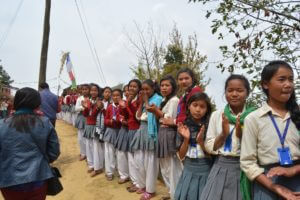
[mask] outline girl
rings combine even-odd
[[[240,164],[239,160],[240,154],[240,141],[242,134],[241,126],[243,123],[245,117],[255,109],[249,108],[246,106],[246,100],[249,94],[250,90],[249,82],[244,76],[232,74],[227,79],[225,83],[225,95],[228,103],[224,110],[218,110],[213,113],[210,120],[205,143],[205,147],[210,154],[218,155],[209,175],[207,182],[201,197],[201,200],[219,200],[223,199],[242,200],[242,195],[240,189]]]
[[[184,121],[186,117],[186,105],[189,99],[194,93],[198,92],[202,92],[202,89],[198,86],[196,86],[197,81],[195,77],[194,73],[191,69],[187,68],[181,68],[177,73],[177,78],[178,84],[181,90],[185,92],[184,93],[179,102],[177,113],[176,123],[180,122],[184,122]],[[168,124],[172,124],[171,120],[170,122],[169,120]],[[173,123],[174,125],[174,121],[173,119]]]
[[[38,200],[42,200],[46,199],[47,185],[47,179],[53,178],[53,176],[49,163],[53,162],[58,158],[60,151],[58,138],[55,129],[47,117],[39,116],[34,113],[34,110],[38,108],[41,104],[41,100],[39,92],[31,88],[22,88],[16,92],[14,103],[14,107],[16,111],[13,116],[0,121],[0,161],[1,165],[0,176],[0,189],[5,200],[30,200],[34,199]]]
[[[129,175],[132,182],[132,184],[126,189],[130,192],[135,192],[138,190],[137,181],[138,177],[137,173],[138,173],[136,164],[134,160],[134,154],[131,148],[130,149],[130,145],[140,125],[139,122],[136,117],[136,113],[138,109],[139,105],[138,95],[140,91],[142,86],[141,82],[137,79],[133,79],[128,83],[129,95],[125,104],[121,103],[120,104],[121,113],[127,121],[128,129],[127,135],[123,135],[119,132],[119,136],[124,138],[123,141],[123,147],[126,147],[125,150],[127,152],[128,162]]]
[[[88,168],[88,173],[92,172],[91,177],[93,177],[101,173],[102,171],[103,165],[101,157],[101,151],[99,141],[99,139],[95,137],[96,127],[96,122],[97,116],[100,111],[103,107],[103,103],[102,102],[99,98],[101,94],[101,93],[100,89],[98,85],[94,83],[90,84],[90,94],[91,98],[87,99],[82,102],[82,105],[84,109],[83,114],[86,118],[86,122],[83,136],[86,138],[86,152]]]
[[[300,192],[300,174],[290,177],[285,177],[281,176],[269,178],[266,175],[270,168],[278,166],[287,167],[292,167],[299,164],[300,154],[300,135],[298,134],[300,129],[300,114],[299,107],[296,101],[294,85],[294,78],[293,71],[290,65],[283,61],[272,61],[264,67],[261,76],[261,85],[265,94],[267,95],[267,102],[260,108],[249,115],[246,119],[244,132],[242,140],[241,161],[241,169],[245,172],[249,179],[254,181],[253,192],[253,199],[257,200],[289,199],[297,199],[296,195],[292,192]]]
[[[175,196],[176,200],[199,200],[202,193],[208,177],[211,167],[212,163],[212,159],[205,154],[205,150],[204,143],[206,128],[207,127],[212,109],[208,96],[204,93],[195,93],[189,100],[187,103],[187,117],[185,120],[184,125],[181,123],[178,124],[178,130],[179,134],[177,138],[178,154],[180,159],[183,160],[183,166],[184,164],[183,172],[180,178],[176,189]]]
[[[123,88],[124,100],[127,100],[129,96],[129,86],[127,85],[126,84]]]
[[[156,155],[159,159],[159,162],[162,175],[166,185],[168,188],[171,195],[167,197],[163,197],[163,199],[174,199],[174,194],[176,187],[178,181],[181,174],[182,169],[180,161],[176,155],[176,126],[169,125],[164,123],[168,118],[171,118],[173,122],[175,118],[176,119],[178,103],[179,101],[178,97],[176,96],[177,88],[175,79],[169,75],[161,79],[160,84],[160,91],[163,97],[164,97],[160,107],[150,106],[152,108],[148,110],[154,113],[160,122],[160,126],[158,134],[158,139],[156,151]]]
[[[113,103],[108,105],[105,115],[105,120],[104,122],[106,127],[106,131],[104,135],[105,149],[105,163],[106,177],[108,181],[112,181],[113,180],[113,176],[116,169],[116,155],[115,146],[118,134],[119,131],[121,127],[120,116],[119,106],[119,102],[122,98],[122,91],[119,89],[114,89],[112,92],[112,97]]]
[[[82,96],[79,97],[76,102],[75,109],[75,110],[78,114],[77,118],[75,122],[75,126],[78,130],[78,141],[80,149],[80,156],[79,160],[81,161],[86,159],[86,139],[82,136],[84,135],[85,123],[85,118],[83,115],[84,108],[82,105],[82,103],[88,99],[89,99],[90,88],[88,84],[82,84],[81,87],[81,92]]]
[[[110,104],[111,99],[112,89],[110,87],[107,87],[103,88],[103,99],[104,109],[106,110],[108,105]]]
[[[136,192],[140,194],[143,193],[140,200],[146,200],[150,199],[154,196],[156,188],[156,182],[159,168],[159,164],[157,159],[155,155],[155,151],[157,139],[158,129],[158,124],[156,118],[154,114],[150,112],[150,106],[154,104],[154,105],[158,107],[162,101],[162,97],[156,93],[158,90],[155,83],[149,79],[143,82],[142,87],[142,101],[137,112],[137,118],[141,121],[141,125],[139,129],[135,135],[131,144],[131,146],[134,152],[134,159],[137,165],[138,169],[138,184],[139,190]]]

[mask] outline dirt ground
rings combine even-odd
[[[61,154],[59,158],[54,164],[59,168],[61,172],[63,177],[61,179],[64,189],[60,194],[54,197],[47,197],[47,200],[116,200],[138,200],[140,197],[140,195],[133,193],[127,192],[126,188],[126,184],[120,186],[117,182],[117,178],[110,182],[106,181],[104,173],[93,178],[91,178],[87,172],[87,167],[85,161],[78,161],[79,150],[77,143],[77,136],[76,129],[62,121],[57,121],[56,127],[60,141],[61,149]],[[152,200],[158,200],[163,196],[167,194],[167,190],[165,186],[158,180],[157,187],[157,196]],[[0,200],[3,200],[1,196],[0,195]]]

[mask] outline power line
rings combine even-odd
[[[20,0],[20,1],[14,14],[13,17],[10,22],[6,30],[0,40],[0,49],[2,48],[5,42],[8,37],[10,31],[17,17],[22,5],[24,1],[25,0]]]
[[[89,28],[89,24],[86,16],[85,11],[83,4],[81,0],[79,0],[79,1],[81,5],[83,15],[86,22],[87,30],[91,38],[91,42],[93,47],[94,53],[96,56],[96,60],[98,64],[98,66],[100,69],[103,79],[105,83],[106,84],[107,84],[106,81],[102,68],[102,66],[100,62],[100,59],[99,59],[97,50],[95,46],[95,44],[92,33],[91,34],[91,29]]]
[[[75,1],[75,2],[77,9],[82,25],[85,35],[86,39],[87,39],[90,50],[92,54],[93,59],[96,65],[98,73],[99,73],[100,79],[102,79],[101,81],[106,84],[105,80],[101,77],[101,73],[99,69],[99,67],[97,63],[99,63],[95,60],[97,60],[95,54],[94,56],[95,52],[93,50],[90,40],[88,36],[88,35],[85,24],[84,23],[80,10],[80,9],[76,0]]]

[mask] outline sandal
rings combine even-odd
[[[140,200],[149,200],[155,196],[155,193],[152,193],[144,192],[141,197]]]
[[[91,177],[94,177],[102,173],[104,171],[100,170],[96,170],[91,173]]]
[[[127,191],[131,193],[136,192],[137,192],[137,191],[139,188],[137,186],[133,185],[132,186],[127,188]]]
[[[135,192],[138,194],[142,194],[145,193],[146,189],[147,188],[137,188],[139,189]]]

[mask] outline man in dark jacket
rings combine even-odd
[[[58,101],[58,96],[52,93],[49,89],[49,85],[46,83],[42,83],[38,86],[40,87],[41,105],[41,110],[44,114],[45,116],[49,118],[54,127],[55,127],[56,117],[56,113],[57,113],[59,109],[58,106],[59,106]]]

